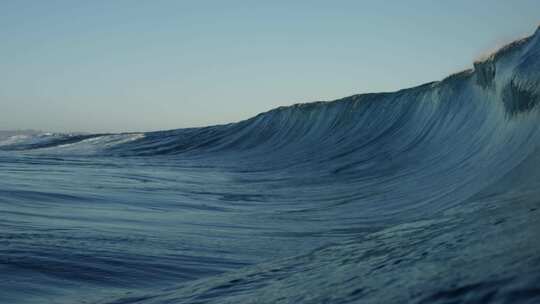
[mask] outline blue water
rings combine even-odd
[[[444,80],[392,93],[356,95],[332,102],[303,104],[275,109],[238,123],[209,127],[146,133],[77,135],[49,134],[10,137],[0,142],[0,303],[445,303],[540,303],[540,107],[540,37],[539,33],[516,42],[475,65],[475,69],[453,75]]]

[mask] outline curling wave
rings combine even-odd
[[[539,299],[540,245],[535,241],[540,230],[539,202],[540,191],[540,28],[534,35],[512,43],[474,65],[474,69],[452,75],[443,80],[392,93],[360,94],[329,102],[318,102],[278,108],[237,123],[207,127],[143,133],[80,135],[53,134],[9,139],[0,143],[0,151],[51,161],[50,155],[70,160],[81,168],[92,154],[101,166],[139,166],[140,176],[129,173],[113,175],[119,179],[137,179],[131,187],[117,180],[103,187],[111,191],[106,198],[83,196],[93,192],[84,185],[74,193],[82,197],[59,196],[59,202],[92,200],[104,205],[108,198],[134,208],[160,208],[186,220],[180,223],[174,218],[165,216],[147,225],[170,223],[187,226],[176,231],[187,235],[198,229],[199,240],[192,235],[181,241],[201,251],[178,260],[172,248],[176,235],[162,242],[170,251],[144,253],[156,259],[157,263],[121,266],[114,264],[120,257],[113,248],[94,262],[95,273],[106,272],[102,282],[94,278],[73,279],[99,285],[145,286],[143,291],[133,294],[120,291],[96,302],[103,303],[325,303],[361,302],[366,303],[488,303],[526,303]],[[36,197],[48,201],[47,194],[5,192],[21,202]],[[141,278],[151,274],[169,288],[141,284]],[[133,267],[141,274],[129,277]],[[158,179],[149,169],[161,171]],[[133,220],[118,214],[123,221]],[[137,195],[125,197],[130,190]],[[224,245],[219,238],[230,240]],[[196,259],[201,253],[205,260]]]

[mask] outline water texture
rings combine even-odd
[[[467,70],[440,81],[396,92],[357,95],[330,102],[318,102],[278,108],[235,124],[145,133],[105,134],[43,134],[0,137],[0,303],[346,303],[540,303],[540,68],[540,29],[533,35],[510,44]]]

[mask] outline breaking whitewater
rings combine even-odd
[[[241,122],[217,126],[146,133],[78,135],[60,134],[31,134],[8,136],[0,140],[0,303],[329,303],[540,303],[540,67],[540,28],[534,35],[509,44],[468,70],[439,81],[392,93],[356,95],[331,102],[310,103],[278,108]]]

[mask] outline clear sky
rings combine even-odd
[[[540,22],[540,0],[366,1],[279,1],[196,0],[192,1],[112,1],[0,0],[0,129],[38,129],[50,131],[80,131],[99,132],[160,130],[237,121],[277,106],[319,100],[330,100],[358,93],[394,90],[440,79],[449,74],[470,67],[474,59],[508,41],[533,32]]]

